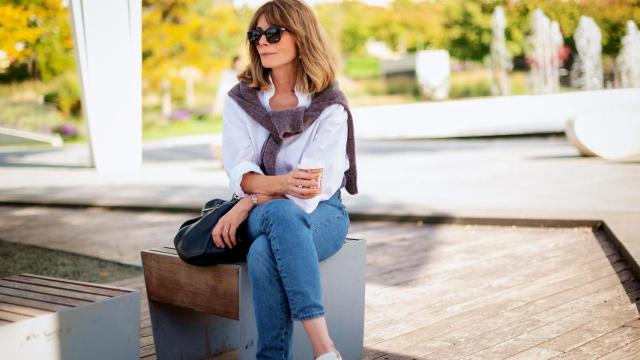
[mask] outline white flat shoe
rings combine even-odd
[[[337,352],[330,352],[323,354],[316,358],[314,359],[317,360],[342,360],[341,356],[340,356],[339,352],[335,351]]]

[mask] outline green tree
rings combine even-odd
[[[394,49],[397,49],[401,42],[409,52],[430,48],[442,48],[445,43],[445,38],[443,18],[442,13],[443,9],[440,3],[428,1],[394,0],[389,9],[383,13],[379,12],[373,21],[373,25],[376,30],[376,37],[386,42]]]
[[[48,80],[72,68],[74,63],[73,58],[73,48],[69,16],[67,8],[63,7],[61,1],[57,0],[10,1],[0,0],[0,49],[5,53],[9,60],[9,70],[13,68],[26,67],[29,77]]]
[[[492,36],[491,31],[491,15],[495,7],[498,3],[494,2],[475,0],[450,0],[445,2],[444,9],[444,25],[447,35],[446,46],[452,57],[469,60],[481,61],[489,52],[490,45]]]
[[[212,7],[210,2],[194,0],[144,0],[143,5],[143,78],[152,88],[157,88],[161,80],[167,78],[176,79],[179,69],[186,66],[193,66],[204,72],[228,66],[231,58],[237,53],[238,45],[243,41],[245,32],[244,25],[247,21],[241,19],[243,15],[242,11],[236,11],[230,4],[220,4]]]

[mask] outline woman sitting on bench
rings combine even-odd
[[[250,63],[238,77],[239,82],[229,91],[223,112],[223,147],[224,167],[229,179],[231,190],[242,199],[218,223],[212,233],[217,247],[233,247],[236,243],[236,230],[246,219],[246,230],[251,244],[247,258],[258,332],[257,359],[291,359],[291,343],[294,320],[302,321],[317,360],[342,359],[328,333],[322,301],[319,263],[336,253],[344,244],[350,221],[340,196],[343,186],[351,194],[357,194],[353,124],[347,100],[336,82],[337,58],[312,10],[301,0],[270,0],[257,9],[249,24],[248,41]]]

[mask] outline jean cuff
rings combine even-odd
[[[292,316],[292,320],[300,321],[313,319],[314,318],[320,317],[325,315],[325,312],[323,311],[319,311],[321,312],[310,313],[312,314],[301,316]]]

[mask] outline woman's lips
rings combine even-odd
[[[263,53],[262,56],[272,55],[276,53]]]

